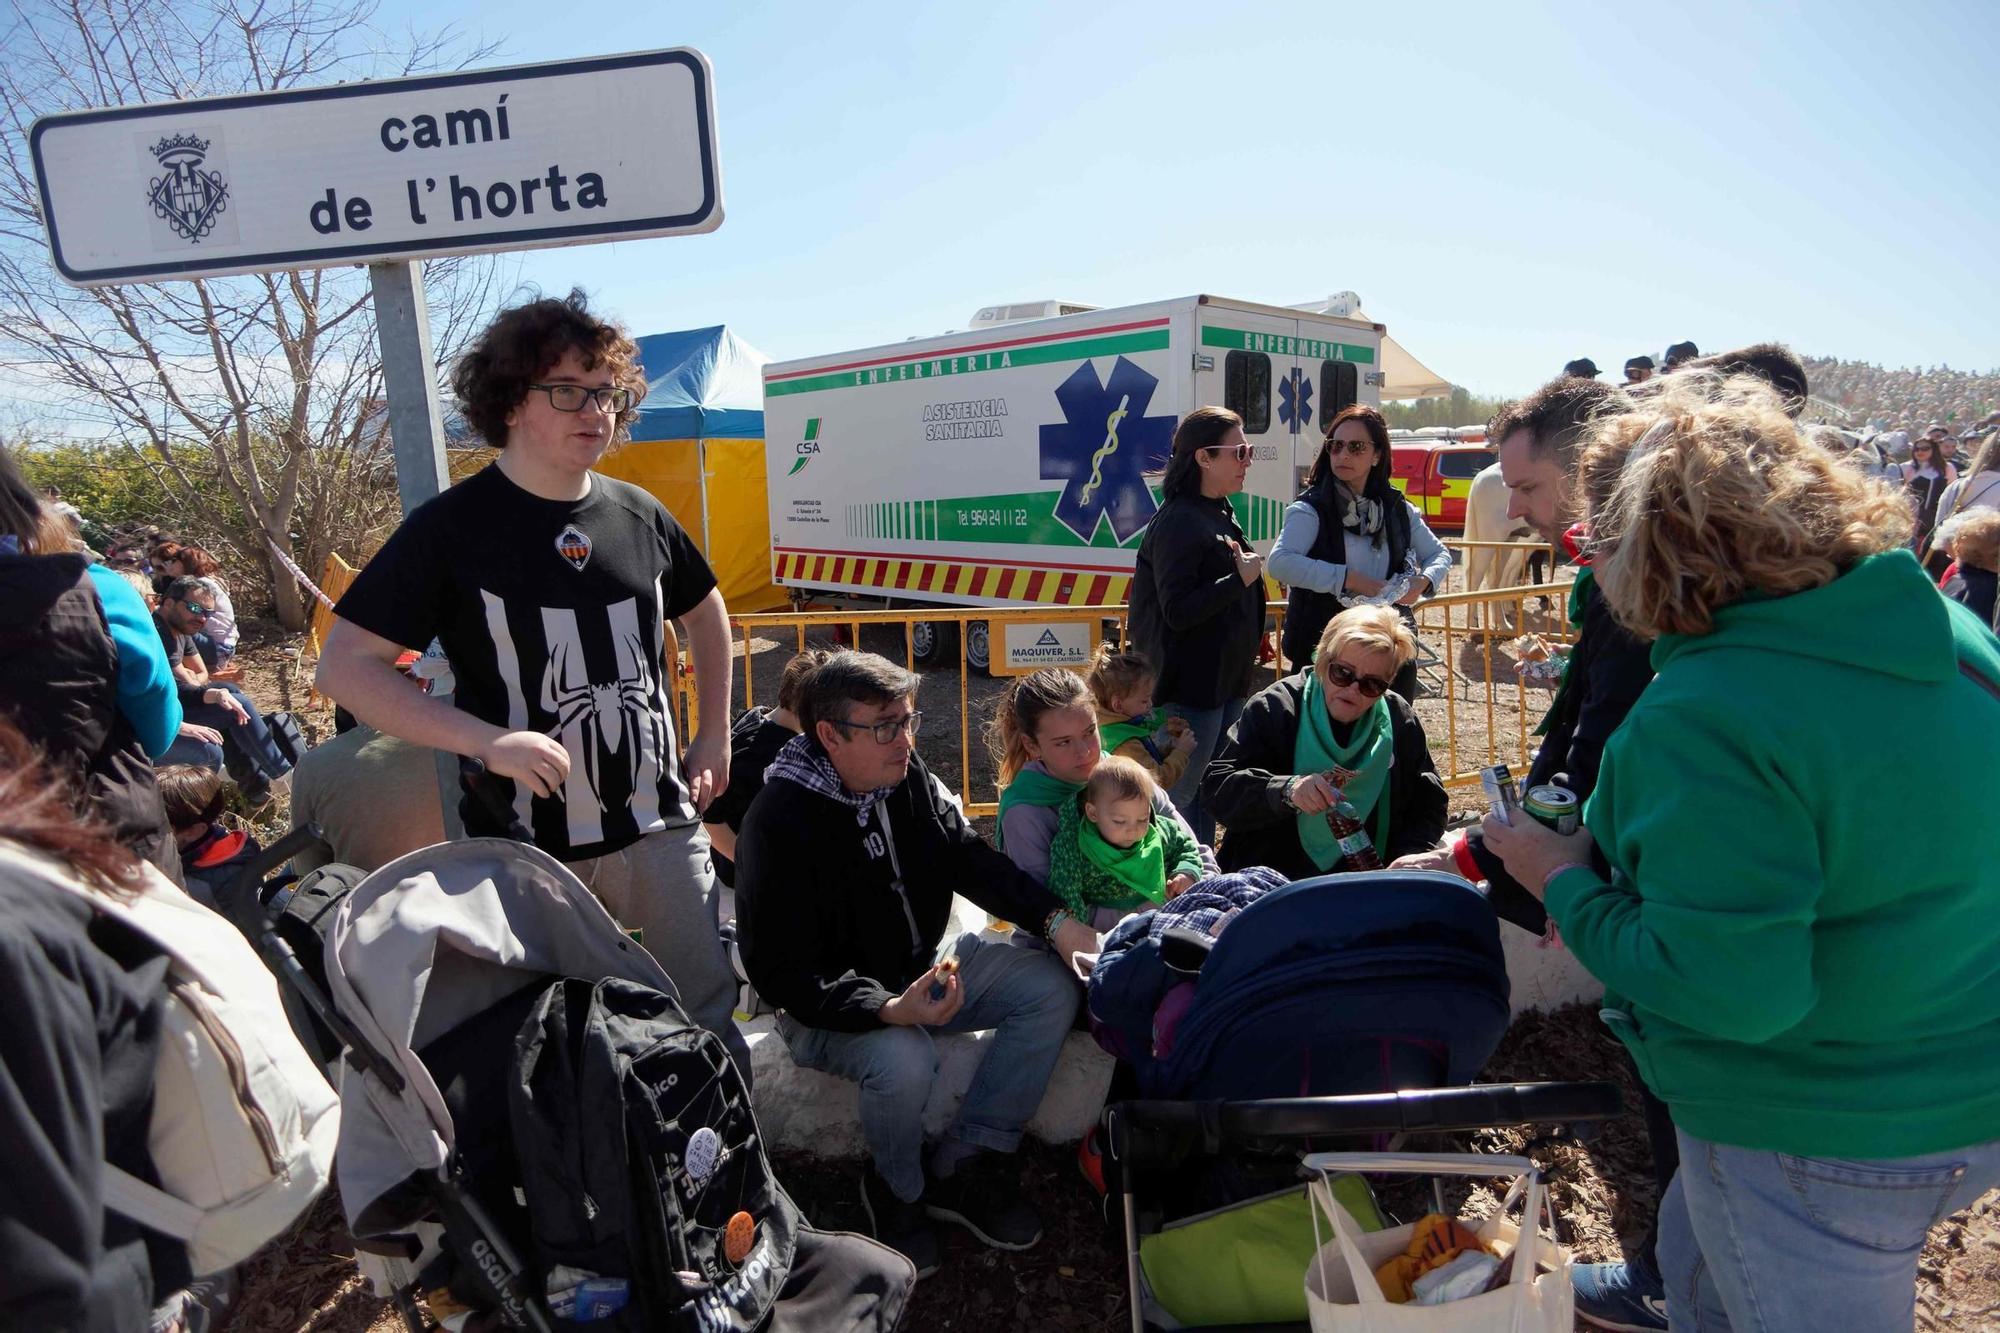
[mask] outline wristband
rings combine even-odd
[[[1049,913],[1043,922],[1042,933],[1045,940],[1054,944],[1054,935],[1063,923],[1075,919],[1072,913],[1066,908],[1058,907]]]
[[[1540,887],[1542,895],[1545,896],[1549,885],[1557,877],[1568,870],[1580,868],[1594,871],[1589,863],[1577,860],[1570,860],[1561,863],[1554,867],[1544,876]]]
[[[1475,884],[1486,878],[1485,872],[1471,852],[1468,835],[1462,831],[1454,840],[1450,849],[1453,860],[1462,877]]]

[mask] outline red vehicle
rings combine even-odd
[[[1482,470],[1497,461],[1497,452],[1486,443],[1483,429],[1472,428],[1451,431],[1391,432],[1393,484],[1404,493],[1434,531],[1463,531],[1471,480]]]

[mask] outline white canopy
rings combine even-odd
[[[1449,396],[1453,386],[1422,363],[1386,332],[1383,336],[1381,370],[1385,378],[1380,395],[1385,401]],[[1299,304],[1291,308],[1344,317],[1372,323],[1376,322],[1361,308],[1358,296],[1352,292],[1339,292],[1325,299]]]

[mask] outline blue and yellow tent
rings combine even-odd
[[[761,367],[770,359],[723,326],[647,335],[636,340],[649,389],[631,433],[631,442],[600,462],[599,471],[641,486],[657,497],[705,552],[731,612],[751,612],[785,605],[785,592],[771,583],[771,542],[768,521]]]

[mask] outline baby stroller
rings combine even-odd
[[[245,920],[260,894],[237,894],[239,916],[279,975],[341,1043],[343,1129],[335,1168],[348,1223],[369,1274],[388,1290],[412,1333],[424,1327],[414,1296],[423,1291],[484,1327],[714,1330],[718,1332],[893,1329],[915,1280],[906,1259],[862,1237],[812,1230],[772,1175],[744,1083],[717,1038],[693,1026],[677,1005],[672,983],[650,955],[627,938],[579,879],[540,849],[507,839],[471,839],[416,851],[363,878],[334,910],[325,941],[326,992],[322,994],[261,909]],[[301,829],[272,848],[257,869],[265,874],[317,835]]]
[[[1151,1098],[1245,1098],[1387,1091],[1467,1083],[1483,1066],[1509,1024],[1509,984],[1495,916],[1484,898],[1458,877],[1424,871],[1328,875],[1294,883],[1260,868],[1206,880],[1159,909],[1127,919],[1108,937],[1090,981],[1089,1009],[1098,1042],[1130,1068],[1129,1090]]]
[[[1202,882],[1162,909],[1126,920],[1108,938],[1089,985],[1093,1031],[1122,1063],[1098,1134],[1108,1209],[1123,1222],[1134,1331],[1184,1327],[1305,1328],[1304,1268],[1315,1247],[1302,1157],[1334,1146],[1384,1150],[1393,1135],[1535,1121],[1584,1122],[1617,1114],[1618,1094],[1610,1083],[1465,1089],[1491,1055],[1509,1023],[1509,985],[1493,909],[1463,879],[1443,874],[1389,871],[1327,876],[1288,884],[1270,871],[1255,870]],[[1383,1225],[1366,1188],[1353,1181],[1340,1200],[1365,1228]]]

